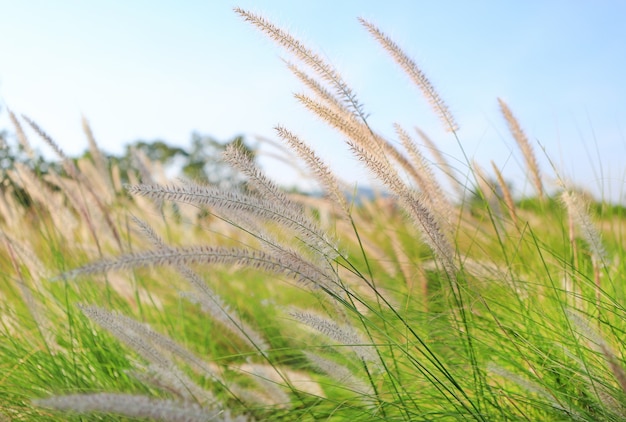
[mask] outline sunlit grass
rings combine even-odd
[[[124,420],[97,410],[133,416],[153,416],[162,405],[172,420],[198,420],[202,417],[229,420],[619,420],[625,417],[626,374],[624,370],[625,293],[624,282],[624,207],[591,201],[565,183],[549,192],[521,127],[505,103],[499,102],[533,180],[537,196],[510,201],[500,178],[491,179],[469,159],[463,172],[474,181],[454,187],[463,200],[448,199],[412,135],[396,125],[401,144],[385,139],[370,127],[361,103],[335,70],[311,50],[263,18],[237,10],[303,63],[313,76],[290,67],[313,94],[296,98],[348,139],[347,146],[385,187],[385,195],[348,201],[346,188],[303,142],[280,126],[276,133],[292,147],[326,191],[321,199],[285,193],[235,149],[226,150],[226,161],[247,176],[247,184],[236,192],[158,179],[160,172],[145,163],[142,176],[129,174],[130,186],[122,190],[114,166],[95,153],[75,164],[32,120],[24,120],[59,152],[65,171],[43,175],[23,167],[8,175],[33,201],[25,206],[7,188],[2,205],[0,388],[0,415],[10,420],[80,420],[85,417]],[[365,26],[418,85],[461,147],[463,140],[446,105],[414,63],[370,22]],[[92,152],[98,151],[89,128],[85,125]]]

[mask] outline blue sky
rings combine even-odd
[[[100,146],[108,152],[121,153],[122,145],[138,139],[163,139],[178,145],[187,146],[192,130],[224,140],[244,133],[254,145],[254,135],[274,138],[273,127],[280,122],[302,136],[347,180],[368,185],[368,178],[346,149],[341,139],[308,114],[291,96],[302,89],[281,62],[282,51],[231,12],[237,5],[260,13],[289,30],[333,63],[355,90],[377,131],[394,138],[392,124],[397,121],[409,129],[416,125],[426,131],[461,171],[465,166],[458,143],[443,130],[425,100],[357,22],[358,15],[375,22],[418,62],[450,107],[460,125],[459,137],[466,154],[488,169],[493,159],[520,195],[533,193],[525,178],[521,157],[498,111],[497,98],[502,97],[514,111],[535,147],[542,168],[548,179],[553,173],[537,141],[559,168],[561,175],[606,197],[625,203],[626,159],[626,24],[626,2],[614,1],[362,1],[158,1],[0,0],[0,104],[35,119],[71,156],[87,148],[80,122],[82,113],[89,119]],[[274,178],[287,186],[296,183],[295,174],[266,156],[261,163]],[[9,128],[5,110],[0,112],[0,127]]]

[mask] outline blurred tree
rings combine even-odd
[[[234,145],[244,150],[253,160],[256,156],[254,150],[246,145],[243,136],[238,136],[226,142],[221,142],[209,136],[199,134],[194,132],[192,135],[191,144],[188,150],[167,144],[164,140],[147,141],[143,140],[136,141],[126,146],[124,155],[120,156],[108,155],[110,162],[116,162],[122,173],[122,178],[128,181],[127,172],[137,170],[133,156],[133,150],[138,150],[151,160],[162,164],[166,168],[188,179],[198,182],[212,185],[227,189],[241,185],[245,179],[221,160],[221,153],[230,145]]]
[[[157,140],[150,142],[140,140],[126,146],[126,155],[130,155],[131,150],[134,149],[140,150],[152,161],[160,162],[165,165],[168,165],[179,156],[186,157],[190,154],[180,147],[173,147],[167,144],[165,141]]]
[[[108,154],[106,156],[109,166],[114,164],[118,166],[123,184],[129,181],[128,173],[133,172],[140,177],[139,170],[133,151],[141,151],[149,160],[160,163],[167,169],[178,175],[198,182],[212,185],[227,189],[241,186],[245,179],[240,174],[222,161],[221,154],[230,145],[234,145],[242,149],[253,161],[256,156],[255,150],[246,145],[243,136],[237,136],[227,142],[221,142],[211,137],[194,132],[191,137],[191,146],[187,149],[170,145],[165,141],[159,139],[152,141],[138,140],[126,146],[123,154],[119,156]],[[41,175],[48,173],[52,169],[60,174],[64,173],[59,163],[53,160],[47,160],[37,151],[28,153],[22,144],[15,139],[18,136],[5,130],[0,130],[0,194],[6,192],[9,187],[24,205],[30,204],[28,198],[24,196],[17,184],[8,177],[8,171],[14,168],[16,163],[22,163],[34,170],[36,174]],[[75,159],[86,158],[91,159],[91,152],[87,149],[81,156]]]
[[[4,175],[5,169],[10,168],[12,163],[10,149],[9,151],[9,146],[7,141],[8,135],[5,129],[0,132],[0,168],[2,171],[3,177]]]
[[[58,163],[51,161],[47,161],[40,153],[32,151],[26,151],[24,145],[15,139],[18,136],[5,130],[0,131],[0,194],[4,195],[8,192],[16,198],[19,203],[27,207],[31,205],[32,201],[26,193],[16,181],[9,177],[9,171],[15,168],[16,163],[20,163],[30,168],[38,175],[46,174],[52,169],[58,172],[62,171],[61,167]],[[50,188],[55,188],[51,184]]]
[[[201,135],[193,132],[192,137],[191,147],[187,161],[182,168],[182,172],[184,176],[190,179],[227,189],[241,185],[244,180],[240,174],[222,161],[221,156],[223,152],[230,144],[242,149],[253,161],[255,157],[255,151],[246,145],[242,136],[238,136],[229,141],[222,143],[211,137]]]
[[[123,155],[119,156],[111,154],[106,155],[109,166],[114,164],[119,168],[121,177],[123,183],[129,183],[128,173],[131,172],[140,177],[140,172],[135,157],[134,151],[141,151],[151,162],[159,162],[166,168],[174,165],[178,158],[186,160],[189,154],[183,148],[170,146],[164,141],[159,139],[152,141],[138,140],[126,145]],[[86,151],[84,157],[90,157],[90,152]]]
[[[0,179],[4,181],[7,177],[7,170],[13,169],[16,163],[21,163],[26,165],[32,169],[38,174],[46,174],[49,170],[53,168],[58,171],[62,168],[55,161],[48,161],[37,151],[26,151],[25,146],[17,140],[17,135],[4,129],[0,131]]]

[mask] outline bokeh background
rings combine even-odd
[[[139,139],[159,139],[185,147],[193,130],[225,141],[239,134],[261,149],[260,163],[282,185],[313,189],[288,167],[272,158],[272,148],[255,137],[274,138],[273,127],[280,122],[302,136],[348,181],[367,187],[369,181],[338,137],[305,111],[291,96],[302,89],[282,63],[280,50],[231,11],[235,5],[258,12],[294,33],[338,67],[366,107],[372,126],[393,139],[393,122],[409,127],[417,126],[426,131],[461,172],[465,167],[457,140],[443,130],[424,99],[355,19],[360,15],[376,23],[417,60],[459,121],[461,143],[468,156],[487,168],[494,159],[519,195],[532,194],[532,187],[524,182],[522,160],[498,110],[497,97],[503,98],[513,110],[533,143],[545,174],[552,175],[546,155],[554,161],[563,176],[592,191],[599,198],[625,203],[626,119],[626,24],[626,3],[617,1],[537,1],[515,2],[487,1],[244,1],[71,1],[0,0],[0,128],[11,130],[5,107],[29,116],[41,125],[70,155],[78,155],[88,146],[80,125],[81,114],[87,117],[103,150],[118,154],[124,145]]]

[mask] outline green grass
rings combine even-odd
[[[284,194],[249,163],[230,150],[227,161],[249,178],[247,188],[235,196],[192,183],[169,189],[132,182],[132,197],[112,188],[116,168],[84,158],[76,174],[68,166],[51,193],[41,199],[41,186],[27,182],[26,173],[11,172],[8,177],[34,200],[28,209],[12,201],[10,190],[1,212],[2,249],[0,256],[0,420],[128,420],[111,414],[61,412],[59,403],[39,406],[37,399],[78,394],[124,393],[161,399],[164,406],[219,412],[216,419],[297,420],[480,420],[621,420],[626,419],[625,324],[624,207],[601,203],[577,206],[583,196],[564,185],[550,196],[538,183],[536,197],[517,199],[514,216],[494,183],[483,180],[483,171],[468,160],[466,172],[476,180],[476,186],[459,185],[469,199],[457,204],[446,198],[428,160],[412,149],[409,135],[398,129],[405,151],[375,133],[354,93],[334,70],[310,50],[298,48],[291,36],[256,16],[237,11],[297,58],[329,93],[299,75],[318,103],[299,97],[306,106],[349,139],[348,146],[393,195],[346,205],[336,179],[308,149],[298,145],[281,127],[278,132],[317,177],[328,196],[316,199]],[[463,150],[452,116],[427,80],[401,52],[369,24],[363,23],[422,90]],[[77,306],[93,305],[131,318],[176,342],[177,346],[140,326],[108,313],[102,320]],[[523,154],[533,154],[522,146],[524,137],[505,104],[503,113]],[[196,299],[225,305],[207,313],[178,292],[190,292]],[[540,174],[532,157],[525,157],[529,174]],[[131,221],[131,215],[144,221],[144,229]],[[223,249],[189,249],[193,244]],[[233,323],[247,325],[241,330],[227,328]],[[563,201],[563,192],[573,195],[573,202]],[[223,262],[208,265],[217,253]],[[94,261],[110,267],[88,267]],[[202,400],[209,393],[216,403]]]

